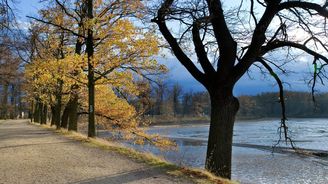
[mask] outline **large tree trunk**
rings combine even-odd
[[[205,168],[212,173],[218,176],[231,179],[231,163],[232,147],[233,129],[235,118],[237,112],[239,107],[239,103],[237,99],[232,94],[232,89],[226,89],[222,90],[210,91],[211,103],[211,117],[208,144]]]
[[[78,116],[77,112],[78,106],[78,96],[77,94],[73,94],[74,96],[69,103],[70,103],[69,106],[70,110],[69,111],[69,119],[68,130],[73,131],[77,131],[77,124]]]

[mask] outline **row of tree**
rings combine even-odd
[[[152,90],[150,94],[150,107],[146,114],[150,115],[165,116],[169,117],[194,116],[192,117],[208,116],[210,111],[210,104],[209,97],[206,92],[184,92],[182,87],[177,83],[170,87],[167,83],[161,83],[158,85],[153,86]]]
[[[10,5],[12,5],[11,1],[7,0],[1,0],[0,3],[0,119],[14,118],[19,117],[23,117],[26,110],[26,105],[23,100],[23,71],[21,67],[23,63],[20,56],[22,49],[23,51],[22,44],[18,38],[20,32],[17,28],[17,26],[14,13]]]
[[[286,112],[287,117],[303,117],[307,118],[316,117],[328,117],[328,109],[326,108],[328,105],[328,93],[320,93],[315,96],[316,101],[313,101],[312,94],[305,92],[285,92]],[[256,118],[277,117],[281,117],[281,107],[279,103],[279,97],[277,93],[264,93],[259,95],[253,96],[240,96],[239,99],[241,107],[238,113],[238,117],[243,118]]]
[[[190,73],[193,77],[205,87],[208,92],[211,103],[210,126],[205,168],[216,175],[231,178],[231,163],[233,128],[235,120],[240,104],[238,100],[233,94],[234,87],[241,77],[248,72],[251,66],[256,66],[264,73],[271,75],[279,86],[279,102],[281,109],[281,134],[288,142],[286,104],[282,80],[278,74],[287,72],[286,64],[291,64],[306,53],[314,67],[309,82],[314,93],[316,84],[328,78],[324,67],[328,65],[327,50],[328,50],[326,25],[328,16],[327,2],[267,0],[236,1],[228,6],[219,0],[190,0],[186,1],[168,0],[148,1],[132,0],[43,0],[46,4],[37,17],[32,17],[30,32],[25,44],[28,54],[18,55],[26,59],[25,82],[26,99],[31,105],[34,120],[45,124],[49,110],[53,123],[59,128],[68,126],[70,130],[76,130],[78,114],[88,114],[88,137],[95,137],[95,117],[104,118],[108,128],[118,127],[143,136],[136,128],[140,123],[138,119],[140,113],[145,111],[149,99],[149,85],[145,79],[152,79],[146,74],[154,75],[166,70],[151,57],[158,53],[158,43],[157,36],[153,30],[138,27],[133,22],[143,25],[141,20],[146,14],[152,17],[146,20],[154,23],[178,60]],[[178,94],[179,90],[175,89],[171,98],[173,103],[172,108],[173,116],[182,112]],[[157,93],[158,97],[155,101],[154,113],[163,113],[163,93]],[[0,12],[7,16],[7,0],[0,0],[4,8]],[[255,100],[248,100],[247,104],[260,103]],[[8,85],[3,82],[2,90],[6,91]],[[185,97],[185,104],[190,103],[190,97]],[[282,56],[282,52],[286,53],[285,58],[275,57],[277,55]],[[7,29],[7,24],[1,24],[1,29]],[[5,95],[2,99],[9,99]]]
[[[126,138],[132,137],[139,141],[149,140],[158,143],[164,139],[159,140],[156,136],[147,135],[137,127],[144,122],[139,119],[147,106],[146,102],[142,100],[143,95],[149,90],[150,76],[156,76],[166,72],[166,66],[157,63],[154,58],[158,53],[158,39],[152,28],[147,28],[141,24],[137,26],[135,22],[141,22],[144,16],[145,7],[142,1],[116,0],[111,1],[75,0],[67,1],[49,0],[44,8],[39,10],[38,16],[30,17],[31,23],[28,34],[29,56],[28,63],[25,67],[25,84],[26,99],[30,104],[31,117],[34,122],[44,124],[51,118],[51,125],[55,125],[57,129],[64,128],[70,130],[77,131],[78,118],[82,115],[87,115],[88,133],[89,138],[96,136],[96,125],[115,131],[123,131]]]

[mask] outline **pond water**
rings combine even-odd
[[[272,153],[272,146],[276,143],[279,138],[277,127],[279,127],[279,120],[262,120],[260,121],[239,121],[235,123],[233,142],[234,142],[232,164],[232,178],[242,183],[288,183],[292,184],[307,183],[320,183],[324,184],[328,183],[328,158],[310,157],[288,153]],[[170,126],[158,126],[150,127],[148,133],[157,133],[165,137],[170,138],[176,142],[178,146],[177,150],[164,151],[156,148],[150,145],[135,145],[127,144],[130,146],[141,151],[150,152],[178,165],[203,168],[204,166],[207,144],[207,139],[209,126],[205,124],[200,125]],[[288,123],[291,137],[297,147],[322,151],[328,151],[328,119],[290,119]],[[278,146],[286,146],[283,143]]]

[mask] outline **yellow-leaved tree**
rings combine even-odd
[[[55,66],[44,69],[44,77],[53,76],[49,83],[55,91],[60,89],[60,103],[54,100],[60,111],[55,113],[62,117],[62,123],[57,123],[58,127],[66,124],[67,114],[66,109],[76,114],[88,114],[88,137],[95,137],[95,115],[99,123],[103,127],[125,132],[124,137],[133,138],[140,142],[146,140],[158,143],[165,143],[164,139],[146,134],[139,128],[141,123],[140,119],[141,105],[137,109],[130,102],[141,96],[145,91],[149,91],[149,81],[155,79],[151,77],[167,71],[166,67],[158,63],[155,58],[159,51],[158,46],[158,39],[153,29],[135,25],[133,21],[141,18],[143,14],[137,11],[144,8],[141,1],[118,0],[106,1],[94,1],[90,0],[78,1],[58,1],[51,1],[46,8],[40,11],[40,18],[30,17],[48,30],[53,30],[52,35],[45,38],[43,33],[37,38],[42,38],[42,42],[46,41],[50,43],[51,47],[43,47],[46,51],[52,53],[52,47],[61,50],[54,58],[46,57],[40,57],[38,62],[35,58],[28,73],[31,82],[39,85],[32,72],[43,68],[41,63]],[[54,43],[53,38],[63,38],[59,45]],[[42,93],[35,95],[35,99],[39,99]],[[72,98],[74,101],[75,107],[72,109]],[[146,84],[141,87],[141,83]]]

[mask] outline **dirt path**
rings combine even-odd
[[[163,184],[176,183],[191,183],[191,182],[165,174],[160,168],[152,167],[143,163],[139,163],[117,153],[103,150],[86,146],[79,142],[57,135],[51,131],[46,130],[29,124],[27,120],[9,120],[0,122],[0,184],[7,184],[22,183],[26,184],[47,183],[71,183],[90,184],[147,183]]]

